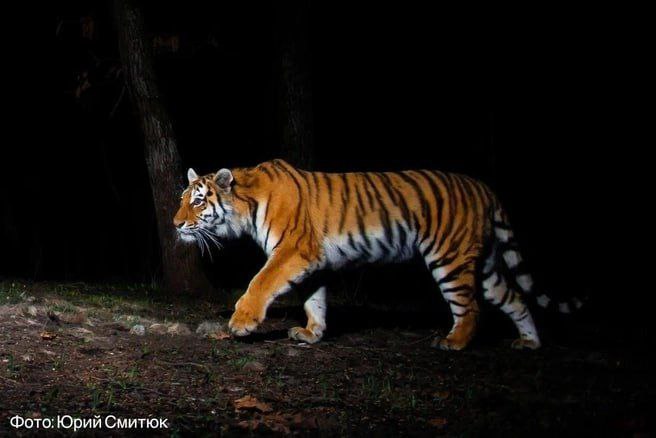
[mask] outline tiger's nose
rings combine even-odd
[[[174,226],[179,229],[183,227],[185,225],[185,221],[184,220],[174,219]]]

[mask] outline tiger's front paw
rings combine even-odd
[[[447,336],[446,338],[437,337],[432,341],[431,346],[442,350],[453,351],[458,351],[463,349],[467,346],[467,342]]]
[[[301,327],[292,327],[288,333],[289,338],[302,342],[305,342],[309,344],[314,344],[321,340],[323,334],[316,334],[309,330],[305,328]]]
[[[264,319],[258,308],[242,298],[238,302],[235,310],[229,322],[229,328],[232,334],[236,336],[245,336],[254,331],[255,331],[259,324]]]

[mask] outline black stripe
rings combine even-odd
[[[385,258],[389,256],[391,252],[389,247],[382,241],[379,239],[375,239],[375,243],[378,244],[378,245],[380,249],[383,253],[383,257],[381,258]]]
[[[274,160],[274,162],[278,167],[283,172],[290,176],[295,185],[297,189],[298,199],[297,208],[295,214],[294,222],[294,226],[291,232],[295,231],[297,229],[299,220],[300,218],[302,202],[302,189],[300,183],[297,179],[295,175],[284,166],[280,160]]]
[[[349,246],[351,246],[354,250],[359,251],[359,249],[354,240],[353,236],[351,232],[348,232],[347,234],[347,238]]]
[[[373,173],[380,181],[380,185],[385,191],[387,195],[387,196],[391,201],[392,205],[396,205],[397,201],[390,187],[391,187],[391,183],[389,179],[385,174],[381,173]]]
[[[325,182],[327,187],[330,204],[332,204],[333,190],[331,178],[328,174],[324,173],[322,173]]]
[[[375,198],[377,202],[380,206],[382,208],[384,208],[384,204],[382,204],[382,198],[380,193],[376,187],[373,181],[372,181],[369,173],[364,173],[362,174],[368,186],[372,189],[375,194]]]
[[[259,209],[259,203],[255,200],[251,198],[252,200],[253,201],[249,202],[249,206],[251,209],[251,216],[252,224],[256,234],[257,234],[257,213]]]
[[[357,184],[357,180],[354,178],[355,189],[357,206],[358,213],[360,213],[366,211],[364,207],[364,204],[362,198],[361,192]]]
[[[494,305],[500,308],[504,306],[508,300],[509,297],[511,293],[511,289],[510,288],[506,288],[506,290],[505,290],[501,300],[497,303]]]
[[[444,294],[448,294],[453,293],[459,291],[467,291],[471,293],[473,293],[473,287],[470,285],[465,284],[465,285],[456,286],[451,288],[447,288],[441,289],[441,293]]]
[[[436,210],[435,219],[439,220],[435,233],[431,237],[430,235],[430,228],[426,238],[433,237],[427,248],[424,252],[428,255],[428,252],[432,250],[439,237],[439,231],[440,225],[444,223],[443,212],[443,207],[441,204],[443,199],[438,187],[434,180],[430,176],[427,171],[421,170],[416,171],[419,175],[425,179],[432,191],[435,200]],[[421,244],[426,239],[422,239],[419,243]],[[439,244],[437,247],[440,248]]]
[[[450,304],[453,304],[459,307],[464,307],[462,308],[469,307],[467,306],[471,303],[463,304],[462,304],[454,300],[448,300],[446,301]]]
[[[401,248],[405,248],[407,244],[407,234],[401,223],[397,222],[396,221],[398,235],[397,240],[400,245]]]
[[[447,193],[449,208],[449,215],[448,219],[445,214],[442,221],[443,225],[446,221],[442,233],[438,241],[437,247],[440,248],[445,244],[446,240],[451,234],[456,221],[456,217],[458,205],[453,183],[450,174],[446,174],[440,173],[439,175]]]
[[[384,233],[386,238],[388,242],[392,243],[393,239],[393,234],[391,228],[390,219],[389,214],[385,205],[382,201],[382,197],[371,178],[369,173],[364,173],[363,175],[365,179],[372,188],[375,194],[380,205],[379,214]]]
[[[395,186],[390,175],[386,173],[378,173],[379,177],[386,180],[387,184],[383,186],[386,187],[388,192],[390,196],[394,201],[395,205],[400,209],[402,218],[406,224],[410,224],[410,212],[405,198],[398,190]],[[397,175],[396,173],[392,175]]]
[[[428,267],[431,272],[435,269],[443,266],[450,265],[456,259],[458,254],[456,253],[451,257],[445,256],[441,258],[431,261],[428,265]]]
[[[273,180],[273,176],[271,172],[267,167],[268,166],[262,165],[264,166],[259,167],[259,171],[260,170],[265,174],[267,175],[269,179]]]
[[[365,180],[365,183],[363,183],[363,189],[367,198],[369,207],[369,211],[374,209],[374,199]],[[364,175],[361,173],[356,174],[361,178],[362,180]]]
[[[284,229],[278,241],[273,247],[271,250],[272,251],[274,251],[279,245],[282,241],[287,231],[287,229]]]
[[[449,283],[453,281],[457,278],[460,277],[458,276],[469,267],[469,263],[462,263],[462,264],[458,266],[452,270],[445,276],[439,280],[437,281],[438,287],[442,284]]]
[[[518,319],[513,320],[516,322],[520,322],[527,318],[529,315],[529,313],[526,308],[525,310],[522,317],[521,315]]]
[[[340,176],[342,180],[344,187],[341,193],[342,205],[342,209],[338,231],[341,234],[345,225],[346,218],[348,211],[348,203],[350,196],[350,188],[345,174],[343,172]]]
[[[268,245],[268,241],[270,232],[272,227],[272,225],[270,224],[267,230],[266,236],[264,242],[264,244],[265,252]]]
[[[314,201],[315,199],[315,205],[318,201],[319,197],[320,187],[317,174],[316,172],[311,172],[310,175],[311,175],[314,186],[315,192]]]
[[[367,234],[363,218],[361,214],[358,214],[357,217],[358,230],[364,241],[367,248],[371,248],[371,242]]]

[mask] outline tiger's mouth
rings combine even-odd
[[[182,229],[177,231],[178,237],[178,239],[184,242],[191,243],[195,242],[197,241],[197,237],[193,230],[186,229]]]
[[[208,254],[212,258],[212,247],[220,249],[222,246],[219,241],[219,237],[215,232],[203,227],[199,226],[192,228],[182,228],[178,229],[178,239],[186,243],[194,243],[198,245],[202,255]]]

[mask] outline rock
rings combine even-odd
[[[68,330],[70,334],[78,338],[89,339],[93,338],[96,334],[90,330],[86,329],[82,327],[76,327]]]
[[[247,363],[243,366],[243,370],[247,371],[256,372],[262,372],[266,370],[266,365],[258,361],[251,361]]]
[[[87,320],[87,316],[85,312],[80,311],[75,313],[65,313],[60,315],[60,320],[66,323],[71,324],[84,324]]]
[[[148,328],[148,332],[153,334],[162,335],[167,333],[168,327],[164,324],[158,323],[154,323],[156,324],[151,324]]]
[[[37,316],[38,312],[38,311],[36,307],[37,306],[32,305],[28,306],[23,309],[23,313],[26,315],[32,316],[33,317]]]
[[[200,324],[196,330],[196,334],[205,337],[217,337],[226,332],[222,323],[217,322],[205,321]]]
[[[180,323],[176,323],[169,326],[167,331],[169,334],[176,335],[180,335],[184,336],[191,335],[192,333],[188,326],[186,324]]]
[[[130,334],[135,334],[133,335],[141,336],[145,335],[145,328],[144,326],[140,324],[135,324],[130,330]]]

